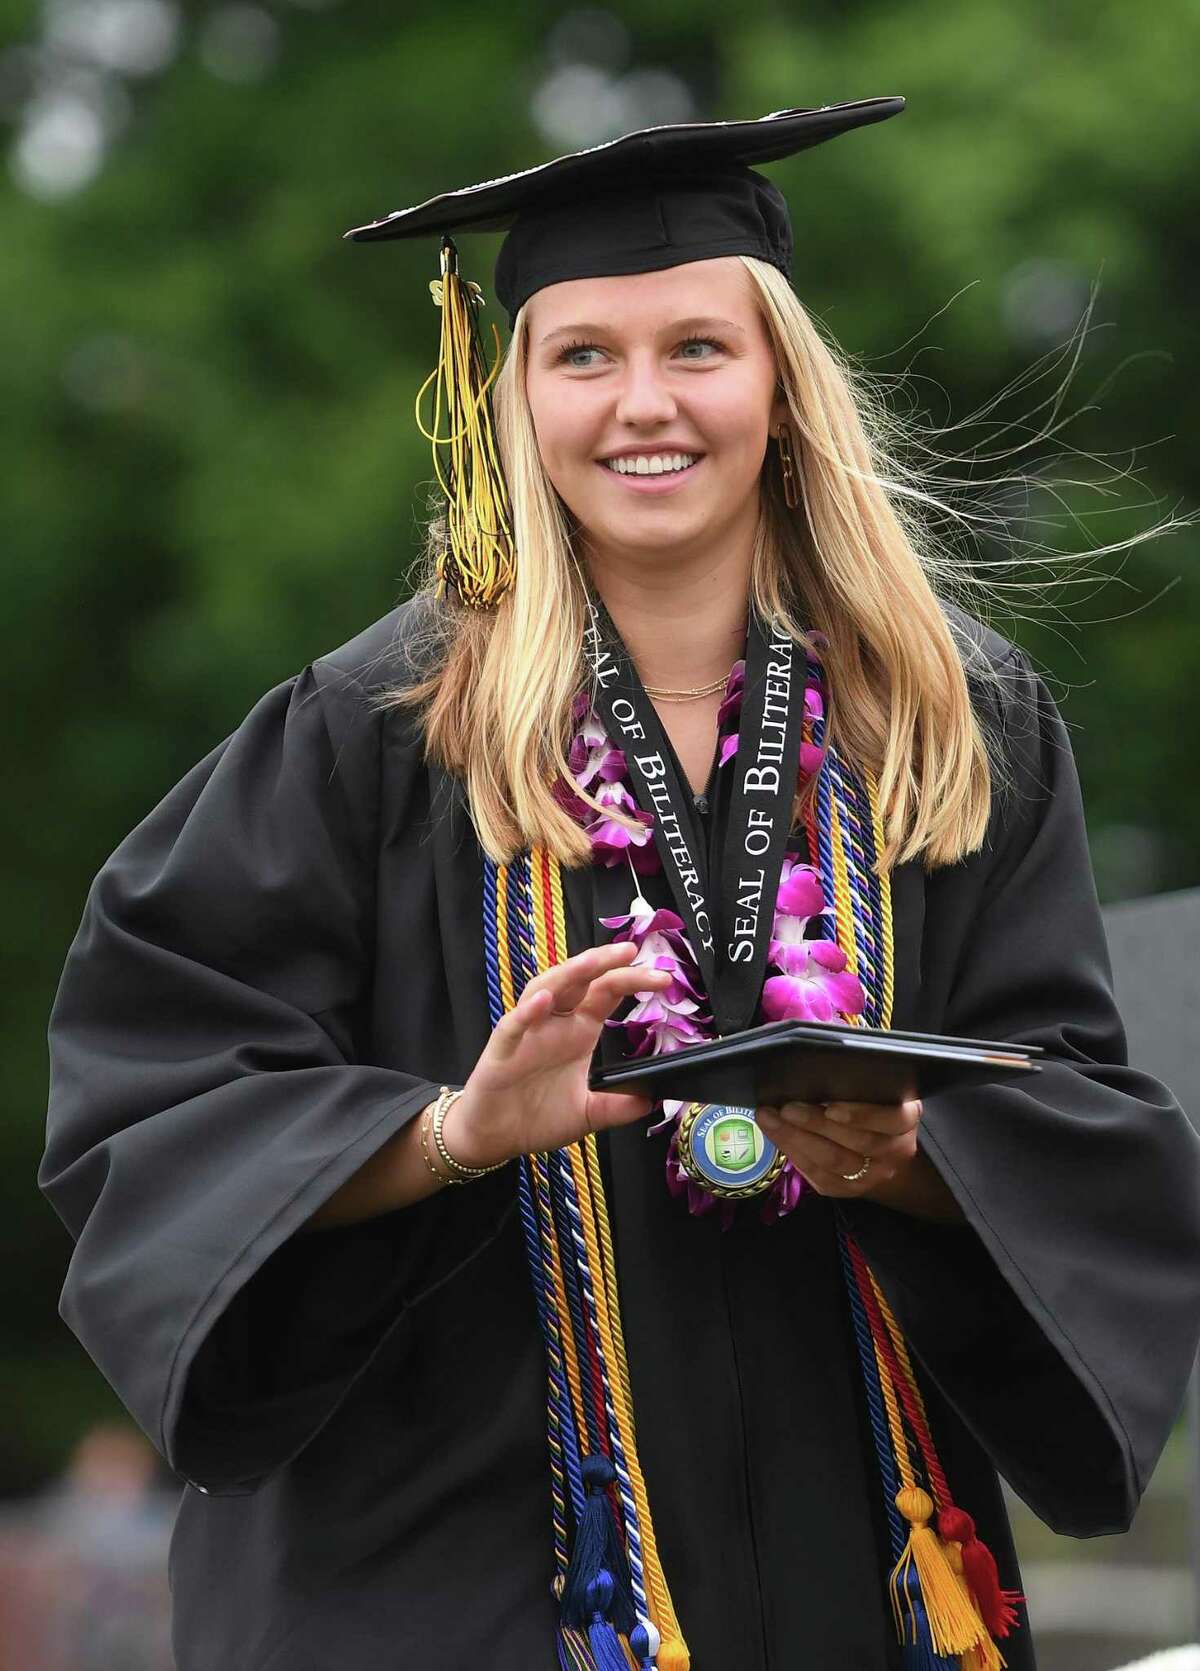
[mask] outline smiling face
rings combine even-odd
[[[678,265],[661,272],[567,281],[541,289],[529,300],[526,387],[542,460],[555,489],[581,528],[586,548],[595,556],[643,561],[647,555],[683,558],[698,552],[744,547],[747,558],[758,516],[760,478],[768,437],[787,416],[786,401],[776,396],[777,368],[767,331],[741,261],[730,257]]]

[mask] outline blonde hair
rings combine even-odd
[[[885,839],[881,870],[920,856],[927,870],[953,863],[982,846],[988,823],[994,778],[1004,767],[971,697],[967,676],[995,685],[999,676],[986,652],[954,634],[939,595],[963,590],[964,562],[931,535],[925,510],[965,520],[889,447],[897,423],[872,380],[823,336],[780,270],[755,258],[742,256],[772,345],[791,420],[803,505],[787,508],[777,467],[764,466],[750,580],[755,607],[800,640],[806,629],[824,632],[830,691],[827,737],[853,766],[876,777]],[[528,310],[521,308],[494,393],[497,434],[511,499],[517,561],[515,585],[495,608],[484,613],[434,599],[431,568],[445,536],[442,518],[429,527],[419,640],[406,633],[406,654],[425,674],[383,693],[380,702],[418,708],[428,756],[463,778],[478,839],[488,856],[502,862],[536,842],[571,866],[591,862],[590,840],[551,792],[565,778],[572,698],[589,680],[581,649],[586,611],[584,581],[563,505],[545,472],[525,391]]]

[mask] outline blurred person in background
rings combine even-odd
[[[104,1422],[89,1429],[74,1446],[63,1474],[25,1511],[0,1527],[0,1623],[0,1668],[4,1671],[94,1671],[170,1671],[169,1600],[163,1567],[179,1494],[162,1488],[162,1466],[153,1448],[135,1428]]]

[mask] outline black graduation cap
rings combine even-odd
[[[441,278],[430,286],[442,311],[442,346],[438,365],[417,398],[437,379],[434,430],[421,429],[434,444],[435,466],[448,500],[448,545],[438,572],[471,607],[491,606],[513,581],[513,557],[510,513],[491,422],[489,386],[499,367],[500,339],[493,325],[497,361],[488,373],[475,323],[483,292],[459,278],[453,232],[507,230],[495,267],[494,288],[513,325],[518,310],[537,289],[571,279],[640,273],[736,253],[754,255],[776,266],[790,279],[794,244],[787,204],[779,189],[750,165],[789,157],[849,130],[893,116],[905,108],[902,97],[882,97],[820,107],[784,109],[755,120],[651,126],[521,172],[447,192],[344,233],[356,243],[441,234]],[[450,427],[447,438],[437,434],[443,398]],[[438,446],[450,448],[448,479],[442,475]]]

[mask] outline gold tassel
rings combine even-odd
[[[447,544],[437,561],[439,596],[451,584],[463,604],[475,608],[491,608],[514,583],[514,557],[511,510],[494,431],[490,387],[500,369],[501,349],[498,330],[492,325],[496,358],[488,373],[476,321],[476,309],[484,304],[480,286],[460,278],[456,246],[449,237],[443,237],[440,260],[442,278],[430,282],[431,295],[443,312],[438,365],[416,396],[416,420],[422,434],[432,443],[434,467],[447,501]],[[431,383],[436,383],[433,430],[426,429],[421,418],[421,403]],[[446,437],[439,434],[444,399],[450,432]],[[447,473],[443,475],[440,448],[448,448]]]
[[[936,1653],[945,1657],[964,1656],[964,1666],[973,1671],[1003,1671],[1005,1662],[977,1610],[951,1548],[943,1544],[929,1524],[935,1506],[927,1493],[918,1486],[907,1486],[898,1491],[895,1503],[910,1525],[909,1540],[891,1579],[893,1609],[898,1622],[903,1616],[904,1579],[910,1564],[916,1567],[922,1599]]]

